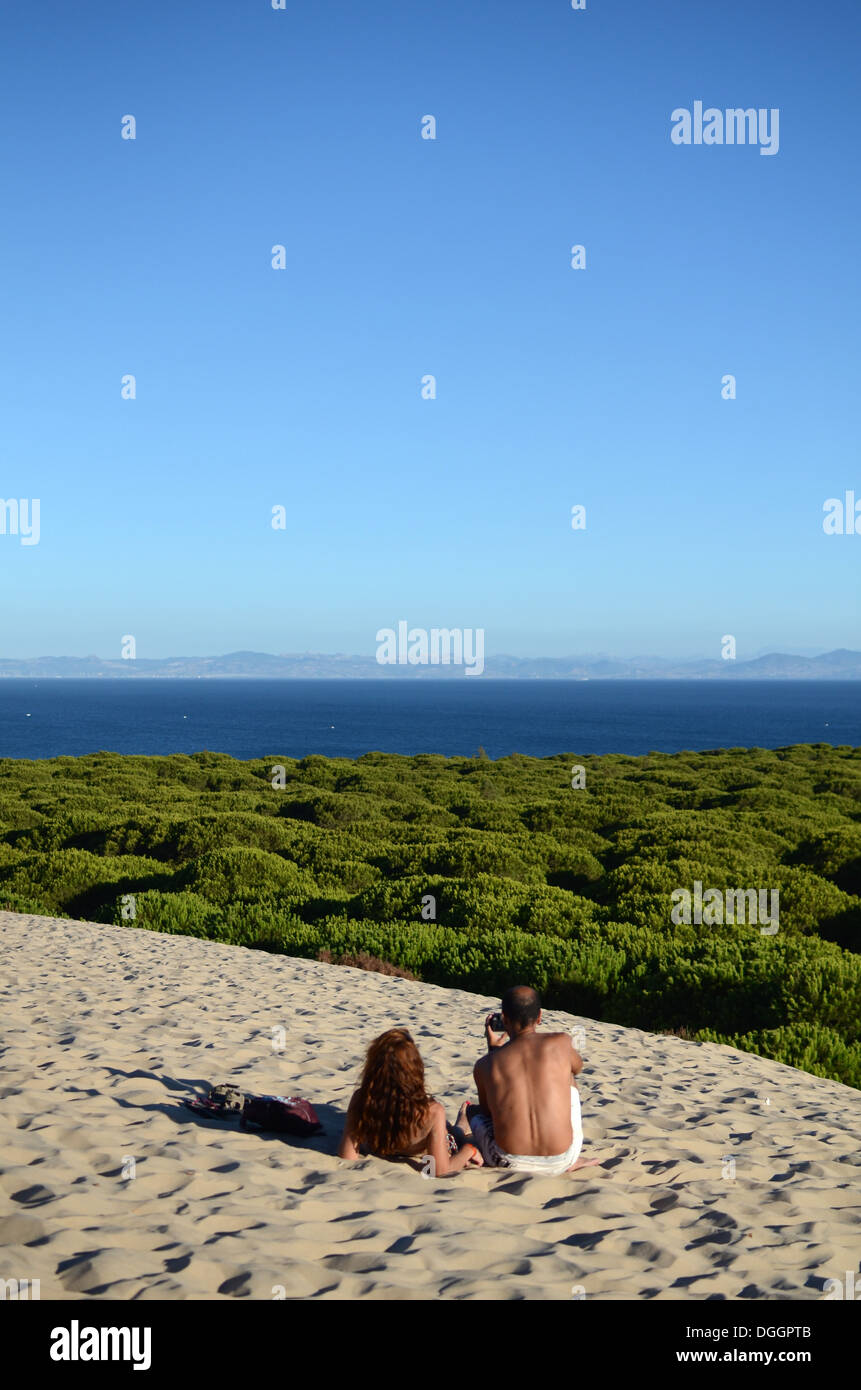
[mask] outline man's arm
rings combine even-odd
[[[576,1076],[582,1071],[583,1065],[583,1060],[580,1054],[574,1047],[570,1042],[571,1058],[571,1070],[572,1076]]]
[[[505,1033],[496,1033],[490,1027],[490,1021],[494,1014],[488,1014],[485,1020],[485,1031],[488,1053],[497,1048],[506,1045],[509,1040]]]
[[[475,1064],[473,1075],[478,1096],[478,1102],[477,1109],[490,1117],[491,1113],[487,1098],[487,1094],[485,1081],[487,1058],[482,1058]]]

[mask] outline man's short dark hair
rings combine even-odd
[[[506,991],[501,1002],[501,1011],[508,1020],[522,1028],[537,1021],[541,1011],[541,1002],[537,991],[528,986],[515,986]]]

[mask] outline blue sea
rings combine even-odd
[[[743,746],[773,748],[806,741],[861,746],[861,682],[790,681],[513,681],[478,679],[435,681],[221,680],[0,680],[0,757],[44,758],[106,750],[139,755],[219,751],[244,759],[280,754],[296,758],[315,753],[352,759],[370,751],[475,756],[480,745],[492,759],[518,752],[531,755],[671,752]]]

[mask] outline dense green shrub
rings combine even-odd
[[[165,887],[171,881],[164,873],[164,866],[157,861],[131,856],[107,858],[79,850],[53,850],[41,855],[20,856],[17,861],[0,867],[0,894],[9,894],[23,900],[30,896],[48,906],[52,915],[68,915],[82,919],[109,920],[113,905],[119,896],[150,887]]]
[[[702,1030],[696,1034],[697,1040],[723,1043],[739,1049],[770,1057],[787,1065],[824,1077],[832,1078],[837,1077],[846,1084],[861,1089],[861,1043],[848,1044],[833,1030],[816,1023],[804,1023],[768,1030],[760,1030],[728,1036],[717,1034],[710,1030]]]
[[[316,891],[313,877],[290,861],[265,851],[251,848],[231,848],[203,854],[177,873],[174,880],[178,889],[188,889],[215,903],[224,904],[239,901],[254,901],[260,898],[311,896]]]
[[[0,908],[119,922],[314,958],[377,958],[433,982],[495,994],[517,978],[543,989],[548,1005],[648,1029],[669,1029],[733,1044],[859,1086],[861,975],[861,749],[803,745],[778,750],[738,749],[671,755],[486,759],[368,754],[354,761],[277,755],[242,763],[216,752],[163,758],[100,754],[35,762],[0,760]],[[720,890],[780,890],[780,931],[772,937],[743,922],[712,927],[672,922],[673,892],[697,883]],[[586,788],[571,788],[573,762],[586,767]]]

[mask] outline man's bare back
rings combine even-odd
[[[571,1090],[574,1077],[582,1070],[582,1060],[567,1033],[539,1035],[530,1028],[505,1043],[492,1044],[488,1055],[480,1059],[474,1069],[480,1107],[493,1117],[496,1144],[509,1154],[530,1155],[554,1155],[563,1153],[572,1145]]]

